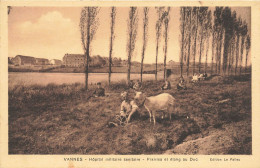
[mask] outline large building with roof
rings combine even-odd
[[[85,65],[84,62],[85,59],[84,58],[85,56],[81,54],[65,54],[63,58],[63,65],[67,66],[68,67],[83,67]],[[105,65],[106,65],[106,61],[105,58],[102,57],[98,55],[96,56],[94,56],[90,57],[89,64],[90,67],[101,67]]]
[[[16,56],[11,60],[13,64],[18,65],[35,65],[36,63],[36,59],[34,57],[28,56],[18,55]]]
[[[39,65],[48,65],[49,64],[49,60],[44,58],[35,58],[36,60],[36,64]]]
[[[80,67],[84,66],[84,55],[80,54],[65,54],[63,58],[63,65],[70,67]]]

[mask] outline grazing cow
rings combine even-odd
[[[136,92],[136,96],[135,97],[136,101],[140,103],[139,105],[144,105],[144,106],[149,113],[150,117],[150,123],[152,119],[153,116],[154,126],[156,122],[155,115],[156,117],[156,112],[163,112],[163,116],[165,116],[166,112],[170,117],[170,121],[171,119],[171,114],[173,110],[175,102],[175,98],[168,93],[163,93],[156,96],[153,96],[147,97],[141,92]]]
[[[201,80],[205,80],[205,78],[203,74],[199,74],[199,75],[198,79]]]

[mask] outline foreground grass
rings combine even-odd
[[[83,85],[79,84],[69,85],[57,85],[51,84],[45,87],[36,85],[28,87],[22,86],[18,86],[9,90],[9,153],[12,154],[158,154],[162,153],[193,154],[252,154],[251,115],[251,82],[248,75],[243,78],[228,77],[230,78],[214,77],[208,81],[204,81],[198,84],[188,84],[188,90],[182,91],[177,91],[174,86],[177,84],[176,78],[171,80],[174,89],[167,91],[176,98],[176,106],[172,122],[168,120],[160,120],[158,115],[158,124],[155,126],[149,122],[148,114],[143,108],[140,112],[140,117],[133,120],[129,125],[122,127],[107,128],[105,124],[119,112],[121,102],[120,93],[126,89],[124,82],[113,84],[110,89],[106,86],[108,97],[98,98],[90,97],[93,87],[88,91],[84,90]],[[143,91],[149,96],[161,93],[160,87],[164,81],[148,81],[143,83]],[[197,143],[197,148],[188,147],[190,143]],[[130,91],[130,96],[134,96],[134,92]]]

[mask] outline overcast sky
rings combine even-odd
[[[81,8],[79,7],[12,7],[8,20],[9,40],[8,56],[13,57],[17,55],[23,55],[32,56],[40,58],[57,59],[62,59],[65,53],[83,54],[83,51],[80,39],[79,23]],[[101,7],[99,14],[99,26],[94,40],[92,44],[91,54],[94,55],[109,56],[110,20],[110,8],[106,7]],[[115,29],[115,39],[113,57],[120,57],[123,59],[127,59],[126,47],[127,41],[127,21],[129,8],[125,7],[117,7],[117,11]],[[169,27],[168,57],[167,60],[179,61],[180,49],[179,44],[180,32],[179,28],[180,8],[176,7],[171,9]],[[144,61],[146,63],[155,63],[155,32],[156,12],[154,8],[150,8],[149,14],[148,43]],[[142,8],[138,8],[139,20],[137,42],[133,60],[140,61],[141,59],[142,39],[142,22],[143,12]],[[237,11],[238,15],[249,24],[249,28],[251,31],[251,11],[249,7],[232,7],[231,9]],[[158,61],[163,62],[163,42],[161,39],[161,44],[159,50],[159,56]],[[209,52],[209,56],[211,57],[211,52]],[[215,8],[209,8],[212,10]]]

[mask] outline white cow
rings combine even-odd
[[[195,73],[192,77],[192,82],[198,82],[199,80],[199,76]]]
[[[150,123],[152,119],[153,116],[154,126],[156,122],[155,115],[156,117],[156,112],[163,112],[163,116],[165,116],[165,114],[168,114],[170,117],[170,121],[171,119],[171,114],[174,109],[173,110],[175,103],[175,98],[171,95],[167,93],[163,93],[156,96],[153,96],[147,97],[141,92],[136,92],[136,94],[135,99],[144,106],[149,113],[150,117]]]

